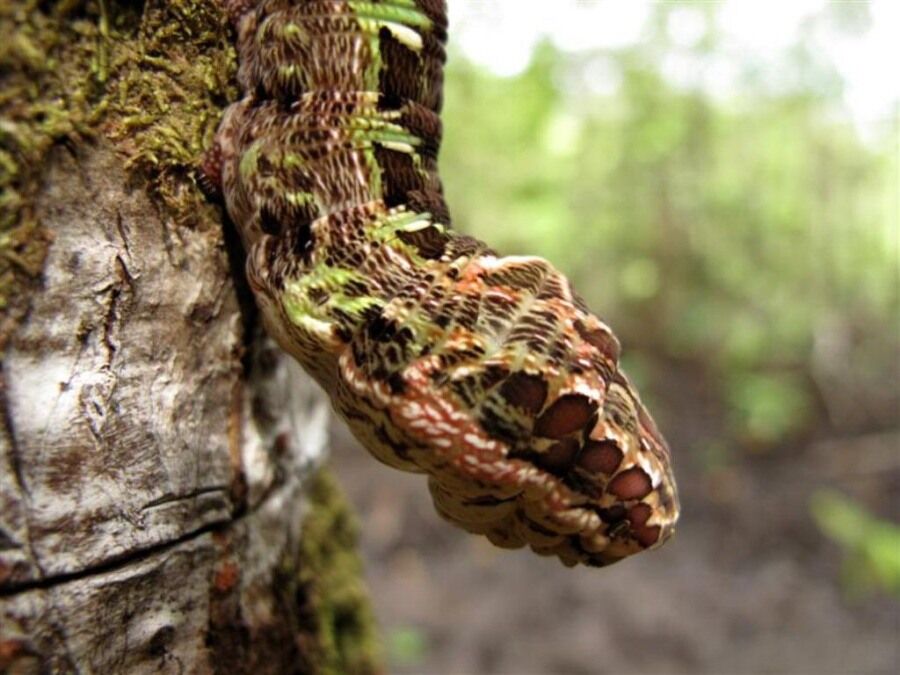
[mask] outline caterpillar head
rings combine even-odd
[[[539,553],[558,556],[565,564],[607,565],[637,552],[659,546],[673,534],[678,507],[669,449],[627,378],[619,369],[619,344],[608,327],[591,313],[571,291],[565,278],[542,258],[499,258],[488,252],[469,260],[457,274],[432,275],[429,289],[418,305],[391,300],[370,324],[378,330],[360,331],[343,363],[343,380],[349,383],[346,416],[351,423],[363,397],[388,413],[367,416],[357,435],[384,462],[429,473],[432,494],[438,513],[466,530],[484,535],[497,545],[510,548],[529,546]],[[379,420],[376,431],[370,430],[370,417]],[[405,335],[402,345],[392,335]]]

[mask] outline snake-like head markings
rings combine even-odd
[[[208,178],[220,181],[226,205],[248,251],[248,278],[270,333],[320,382],[363,446],[384,463],[406,471],[426,473],[437,512],[452,522],[503,547],[527,547],[570,564],[606,565],[666,541],[679,513],[668,448],[619,365],[620,345],[608,326],[591,313],[559,270],[534,256],[500,256],[480,241],[452,231],[437,169],[446,21],[443,0],[225,0],[236,27],[244,99],[228,108],[207,163]]]
[[[335,400],[357,434],[380,459],[394,466],[428,473],[436,508],[445,518],[504,547],[530,546],[539,553],[556,555],[568,564],[606,565],[637,552],[660,545],[671,535],[678,510],[667,448],[629,382],[618,369],[619,344],[602,322],[585,312],[567,292],[562,275],[538,258],[499,258],[483,249],[457,268],[451,255],[410,265],[414,281],[403,285],[357,332],[339,361],[341,391]],[[398,254],[413,257],[418,248],[398,236],[391,245]],[[454,250],[452,232],[443,250]],[[391,449],[403,448],[401,457]]]

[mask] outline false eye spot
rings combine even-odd
[[[640,544],[646,548],[652,546],[658,541],[661,530],[660,526],[642,526],[637,528],[633,529],[634,536]]]
[[[512,406],[518,408],[532,415],[538,414],[545,402],[547,395],[547,384],[540,376],[528,374],[523,372],[517,372],[508,377],[500,389],[500,395]]]
[[[614,441],[604,440],[602,441],[588,441],[578,460],[578,465],[591,473],[602,473],[610,476],[617,470],[623,458],[623,453]]]
[[[615,476],[610,482],[607,489],[611,493],[622,500],[637,499],[641,499],[651,492],[652,488],[652,483],[650,478],[644,470],[639,467],[633,467]]]
[[[631,508],[629,511],[628,517],[633,527],[643,527],[652,514],[652,509],[648,504],[640,503]]]
[[[571,433],[584,427],[591,419],[598,408],[597,404],[581,394],[566,394],[557,399],[537,420],[534,430],[534,434],[547,438],[560,439]]]

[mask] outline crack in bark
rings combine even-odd
[[[109,298],[106,313],[104,319],[103,342],[107,350],[106,366],[111,366],[113,358],[118,349],[114,336],[115,329],[125,321],[125,312],[130,300],[134,295],[134,282],[125,262],[120,255],[116,255],[115,260],[117,281],[109,289]],[[128,297],[123,297],[127,293]]]
[[[130,259],[132,257],[129,242],[125,230],[121,211],[117,209],[115,216],[116,227],[123,244],[124,249]]]
[[[46,590],[66,583],[85,579],[120,570],[148,559],[156,554],[174,549],[183,544],[194,540],[208,533],[222,533],[257,512],[278,490],[272,489],[266,491],[253,506],[246,505],[243,510],[229,518],[206,524],[169,541],[161,542],[139,549],[134,550],[125,555],[108,559],[82,569],[26,581],[0,588],[0,598],[9,597],[32,590]],[[219,487],[194,491],[198,495],[226,489]],[[147,505],[144,509],[157,505],[155,500]],[[179,501],[178,498],[167,501]]]
[[[205,495],[220,492],[227,496],[230,488],[226,485],[218,485],[216,486],[202,487],[185,494],[177,495],[169,493],[161,496],[141,506],[140,511],[146,511],[163,505],[184,501]]]
[[[5,587],[0,588],[0,598],[9,597],[25,592],[35,590],[47,590],[66,583],[85,579],[120,570],[148,559],[156,554],[172,550],[185,543],[196,539],[206,534],[221,531],[226,529],[238,520],[233,518],[219,522],[209,523],[201,527],[186,533],[177,538],[132,551],[126,555],[105,560],[103,562],[74,571],[22,582]]]

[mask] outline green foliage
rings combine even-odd
[[[387,646],[391,663],[403,667],[414,667],[424,661],[428,651],[426,636],[418,629],[414,627],[401,627],[390,632],[387,637]]]
[[[867,592],[879,586],[900,598],[900,527],[892,523],[877,519],[839,493],[823,490],[815,495],[811,503],[811,511],[820,529],[843,548],[846,554],[845,569],[845,579],[847,587],[856,592]]]
[[[525,73],[509,78],[494,77],[453,55],[447,80],[442,173],[456,225],[508,253],[539,253],[567,272],[591,305],[612,322],[635,361],[667,358],[702,368],[728,408],[729,437],[757,450],[782,446],[811,429],[822,416],[821,401],[830,397],[830,380],[875,398],[851,403],[875,412],[860,424],[877,427],[889,426],[900,367],[900,274],[896,193],[898,128],[870,146],[837,114],[839,89],[834,73],[801,53],[784,68],[797,70],[799,85],[774,94],[752,78],[739,98],[719,101],[697,90],[675,88],[662,75],[652,56],[666,46],[652,42],[624,51],[571,56],[541,45]],[[585,87],[597,62],[617,75],[621,83],[614,94],[593,94]],[[716,50],[716,40],[707,40],[703,49]]]
[[[653,377],[664,369],[689,374],[704,387],[703,414],[710,424],[680,434],[698,439],[694,447],[675,447],[676,456],[692,455],[695,465],[714,473],[741,461],[748,453],[802,448],[804,437],[838,433],[848,436],[895,427],[900,395],[900,217],[897,200],[900,127],[885,125],[881,137],[864,142],[840,110],[841,78],[800,42],[779,64],[752,68],[734,97],[712,98],[700,89],[678,88],[663,76],[660,57],[670,49],[664,34],[665,12],[683,2],[656,5],[655,30],[647,41],[621,51],[567,54],[543,44],[527,70],[511,79],[493,76],[452,55],[447,81],[442,175],[456,226],[489,241],[503,253],[541,254],[569,274],[591,306],[609,320],[622,339],[625,365],[667,431],[677,417],[664,404],[684,398],[669,378]],[[898,530],[834,494],[822,493],[813,502],[813,512],[822,529],[848,550],[847,577],[854,587],[879,586],[899,591]],[[825,15],[864,30],[864,15],[830,4]],[[726,49],[713,29],[697,48],[705,60]],[[598,71],[619,84],[603,94],[590,92]],[[792,84],[776,90],[767,79],[788,73]],[[708,3],[699,5],[711,18],[717,10]]]
[[[808,419],[808,404],[803,384],[790,374],[778,374],[748,373],[736,378],[729,388],[733,427],[745,431],[750,442],[776,444]]]

